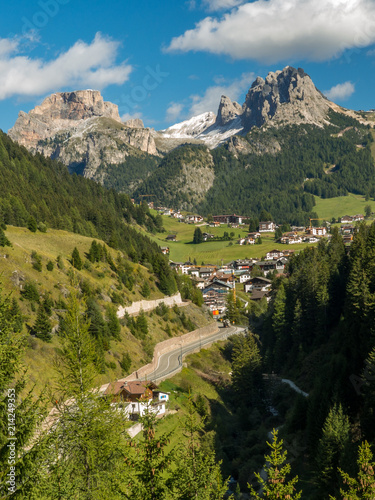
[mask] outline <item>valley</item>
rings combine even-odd
[[[300,498],[311,500],[345,497],[341,470],[357,476],[356,457],[364,442],[375,443],[374,425],[375,223],[375,189],[373,113],[357,112],[338,106],[319,91],[305,70],[288,66],[251,81],[242,106],[223,94],[216,113],[208,111],[159,131],[145,126],[141,118],[120,117],[117,105],[105,100],[97,89],[53,93],[27,113],[22,112],[8,134],[0,133],[0,274],[0,417],[6,420],[9,389],[16,391],[19,447],[17,456],[19,499],[81,498],[155,500],[199,498],[206,500],[259,498],[258,471],[270,470],[266,442],[289,455],[291,488],[278,498]],[[0,430],[0,497],[6,498],[6,476],[12,471],[6,459],[8,436]],[[142,423],[142,432],[131,438],[126,434],[129,417]],[[44,417],[51,412],[55,416],[48,433],[43,428]],[[162,420],[159,413],[168,399],[170,410]],[[289,379],[302,390],[300,394],[282,382]],[[274,488],[270,471],[266,487]],[[284,476],[279,485],[288,487]]]

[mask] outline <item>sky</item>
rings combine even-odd
[[[2,7],[0,22],[0,129],[6,131],[14,125],[20,110],[28,112],[52,93],[90,88],[100,90],[105,100],[118,104],[121,119],[141,118],[146,126],[160,130],[178,122],[207,111],[216,112],[222,94],[242,104],[254,78],[288,66],[301,67],[310,75],[318,89],[335,102],[347,108],[367,110],[375,108],[375,0],[183,0],[89,0],[13,0]]]

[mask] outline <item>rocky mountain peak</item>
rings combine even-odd
[[[28,113],[21,111],[15,124],[8,133],[11,138],[29,149],[35,148],[39,142],[51,138],[61,131],[73,129],[82,123],[82,121],[98,117],[106,117],[121,123],[117,105],[104,101],[99,91],[95,90],[79,90],[79,91],[55,93],[45,98],[41,105],[37,106]]]
[[[223,95],[221,99],[216,120],[216,124],[219,126],[223,126],[237,117],[242,114],[242,106],[236,102],[231,100],[230,98]]]
[[[288,65],[282,71],[270,72],[264,81],[260,76],[254,81],[246,97],[242,119],[245,130],[249,130],[253,126],[260,126],[272,120],[274,125],[290,123],[298,124],[303,123],[310,123],[320,125],[326,122],[327,113],[331,103],[317,90],[310,77],[300,68],[296,69]]]

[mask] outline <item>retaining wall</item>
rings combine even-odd
[[[152,362],[142,367],[125,378],[120,380],[129,381],[139,379],[144,379],[153,373],[157,366],[158,365],[159,357],[163,354],[179,347],[182,345],[182,347],[195,341],[202,339],[215,333],[219,330],[216,322],[203,327],[178,337],[174,337],[166,340],[160,343],[155,346],[153,358]]]
[[[120,306],[117,312],[117,316],[120,318],[124,317],[126,312],[131,316],[138,315],[142,309],[145,312],[150,311],[156,308],[159,304],[164,303],[168,307],[172,307],[176,305],[180,307],[187,305],[191,302],[183,302],[179,291],[176,295],[172,296],[167,296],[163,298],[159,299],[151,300],[145,300],[134,302],[132,305],[125,307]]]

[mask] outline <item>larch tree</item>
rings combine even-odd
[[[89,332],[89,324],[85,315],[85,305],[74,290],[68,301],[67,310],[60,327],[60,346],[55,364],[57,375],[57,386],[58,396],[55,400],[54,416],[50,427],[51,443],[48,470],[40,487],[40,499],[55,498],[64,499],[68,498],[98,500],[105,498],[117,499],[125,498],[129,487],[128,477],[130,470],[126,464],[127,438],[125,432],[125,414],[112,404],[113,400],[112,396],[104,397],[102,392],[94,388],[97,375],[95,367],[95,344]]]
[[[263,479],[259,473],[254,473],[257,479],[260,487],[261,495],[253,487],[249,485],[252,498],[258,500],[265,498],[272,500],[278,500],[282,499],[297,500],[301,498],[302,492],[297,492],[296,487],[298,480],[298,476],[288,479],[292,467],[287,462],[287,451],[283,451],[283,440],[278,440],[278,431],[274,429],[272,433],[272,443],[266,442],[270,448],[270,454],[265,456],[266,464],[263,466],[266,474],[266,479]]]
[[[9,295],[4,295],[0,288],[0,498],[5,499],[32,499],[31,490],[33,486],[39,479],[40,472],[45,465],[46,435],[41,427],[45,414],[44,396],[36,397],[32,394],[33,389],[26,390],[27,381],[25,374],[26,370],[22,363],[22,358],[26,343],[25,337],[20,331],[19,318],[13,314],[14,308],[14,302]]]

